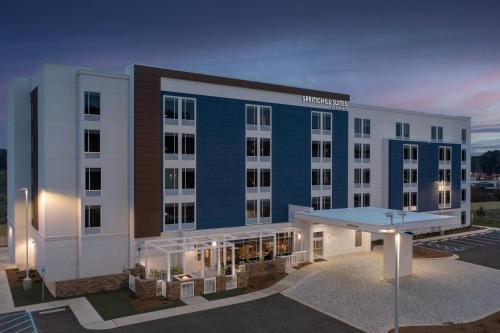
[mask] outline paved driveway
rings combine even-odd
[[[415,243],[416,246],[436,249],[454,253],[460,256],[460,260],[469,262],[497,269],[500,269],[500,230],[489,230],[482,233],[464,236],[455,236],[440,240],[428,241],[423,240]]]
[[[448,259],[444,260],[414,260],[413,269],[415,277],[401,279],[400,300],[401,325],[420,324],[440,324],[446,322],[464,322],[474,320],[487,314],[500,310],[500,271],[456,260]],[[346,322],[355,324],[368,332],[385,332],[392,327],[393,317],[393,284],[380,279],[382,268],[382,255],[379,247],[374,252],[349,255],[331,258],[326,262],[318,264],[317,273],[304,280],[293,287],[283,292],[284,295],[332,315]]]

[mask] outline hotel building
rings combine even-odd
[[[146,253],[163,248],[168,255],[168,269],[180,266],[185,273],[220,265],[222,255],[225,267],[230,257],[233,263],[301,253],[307,260],[360,251],[370,251],[372,234],[347,224],[345,228],[312,222],[308,228],[294,220],[295,212],[362,207],[374,207],[440,214],[455,217],[455,227],[470,225],[470,118],[393,109],[350,103],[350,95],[137,65],[130,66],[125,74],[112,74],[86,69],[44,64],[32,77],[15,79],[10,85],[8,97],[8,200],[9,252],[13,262],[24,268],[26,251],[25,188],[28,195],[28,248],[30,264],[43,269],[49,282],[122,272],[138,262],[166,270],[164,261]],[[211,244],[218,249],[230,247],[231,251],[204,251]],[[431,227],[425,226],[415,231],[429,232]]]

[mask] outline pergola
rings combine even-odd
[[[217,271],[220,272],[221,268],[221,259],[226,264],[227,256],[227,249],[231,248],[231,275],[235,277],[235,246],[234,241],[245,239],[259,238],[259,257],[262,257],[262,237],[273,237],[273,259],[276,255],[276,234],[280,233],[296,231],[297,228],[287,223],[284,226],[276,227],[276,225],[264,225],[252,226],[245,229],[237,228],[232,232],[231,231],[222,233],[210,232],[198,235],[194,234],[185,237],[169,238],[164,238],[145,241],[145,261],[146,271],[148,268],[148,256],[166,256],[167,276],[167,281],[171,282],[171,255],[194,250],[215,250],[217,254]],[[205,278],[205,261],[201,259],[201,278]],[[185,262],[183,259],[183,272],[185,273]],[[223,254],[221,258],[219,249],[223,249]]]

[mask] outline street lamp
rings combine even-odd
[[[27,290],[31,289],[32,285],[32,282],[29,276],[29,263],[28,252],[29,246],[28,241],[29,237],[28,218],[28,189],[25,187],[17,189],[20,191],[24,191],[25,197],[25,223],[26,231],[25,229],[26,245],[26,276],[24,280],[23,281],[23,290]]]

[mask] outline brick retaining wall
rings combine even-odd
[[[54,297],[58,298],[65,297],[72,297],[86,295],[84,294],[96,293],[104,291],[111,291],[129,287],[128,286],[128,280],[129,272],[124,273],[101,276],[85,278],[70,280],[54,282],[54,288],[50,288],[49,290],[53,289],[55,293]]]

